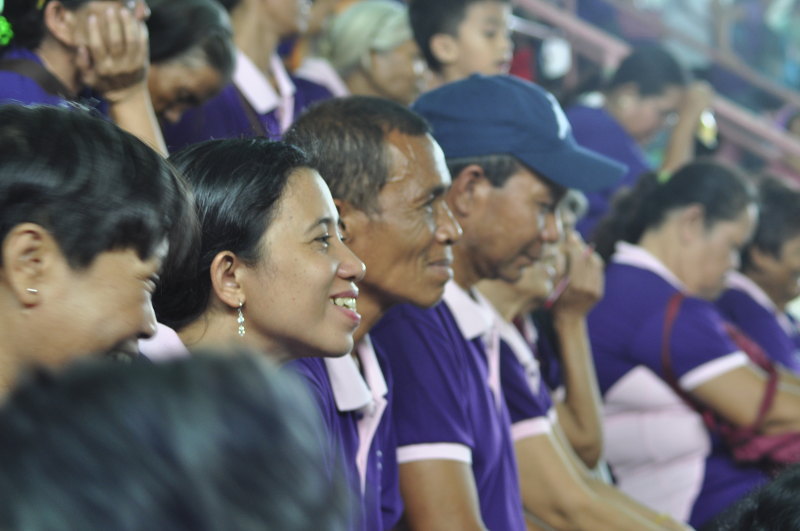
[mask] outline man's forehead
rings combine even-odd
[[[387,137],[386,142],[389,154],[388,167],[389,173],[385,184],[408,182],[408,186],[416,185],[417,188],[424,188],[450,185],[450,176],[441,150],[430,135],[409,135],[398,132],[392,132]]]

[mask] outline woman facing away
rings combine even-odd
[[[148,61],[148,34],[145,22],[150,12],[145,0],[128,0],[124,2],[112,2],[100,0],[6,0],[0,13],[10,28],[10,39],[0,40],[0,102],[37,103],[60,105],[77,102],[96,107],[124,129],[132,133],[165,155],[166,149],[153,108],[147,85]]]
[[[0,283],[0,395],[4,394],[24,369],[31,365],[58,366],[78,356],[117,348],[136,355],[135,340],[153,334],[156,326],[151,300],[162,264],[179,263],[195,235],[196,223],[185,184],[160,156],[131,135],[108,122],[69,110],[46,106],[29,108],[17,105],[0,105]]]
[[[740,173],[712,161],[694,161],[672,174],[646,174],[629,193],[621,196],[597,233],[598,252],[608,259],[605,296],[588,316],[589,331],[604,408],[605,453],[621,489],[643,503],[699,527],[767,479],[767,472],[758,466],[736,462],[729,447],[705,425],[700,415],[674,391],[677,387],[735,426],[746,427],[754,423],[767,383],[766,373],[754,365],[733,338],[712,301],[722,292],[726,273],[738,266],[738,253],[751,236],[756,222],[757,210],[755,192]],[[770,435],[800,431],[800,390],[782,375],[775,398],[757,431]],[[673,323],[666,331],[670,347],[663,345],[670,301],[679,301]],[[665,355],[675,376],[671,388],[664,363]]]

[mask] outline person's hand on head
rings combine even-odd
[[[147,90],[147,74],[149,66],[148,50],[149,46],[147,26],[128,6],[120,5],[106,7],[101,11],[93,10],[86,13],[83,28],[78,37],[79,47],[78,64],[83,83],[100,93],[109,103],[117,103],[140,91]]]
[[[602,298],[604,290],[604,272],[602,259],[594,252],[593,248],[585,243],[577,231],[571,230],[567,235],[563,247],[567,262],[565,275],[569,278],[566,289],[553,306],[553,310],[556,314],[585,316],[598,301]]]

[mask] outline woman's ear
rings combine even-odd
[[[52,283],[59,281],[55,276],[58,267],[69,267],[57,243],[49,232],[39,225],[32,223],[23,223],[11,229],[2,242],[2,267],[3,277],[17,300],[26,307],[37,306],[47,294]]]
[[[68,9],[59,0],[52,0],[44,5],[43,20],[46,30],[57,40],[63,44],[70,47],[76,47],[81,43],[78,43],[76,37],[78,18],[74,12]]]
[[[222,251],[215,256],[211,263],[209,271],[212,289],[217,298],[221,300],[224,304],[232,308],[237,308],[241,304],[246,303],[246,297],[242,283],[242,277],[246,267],[236,255],[230,251]]]
[[[703,236],[706,230],[705,210],[703,206],[699,204],[693,204],[684,208],[677,213],[677,219],[680,239],[682,243],[689,243],[694,241]]]

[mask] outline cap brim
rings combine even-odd
[[[586,192],[590,192],[605,189],[611,187],[619,181],[627,171],[627,166],[595,152],[579,146],[573,146],[562,150],[546,153],[536,153],[519,159],[546,178],[564,187],[577,189]]]

